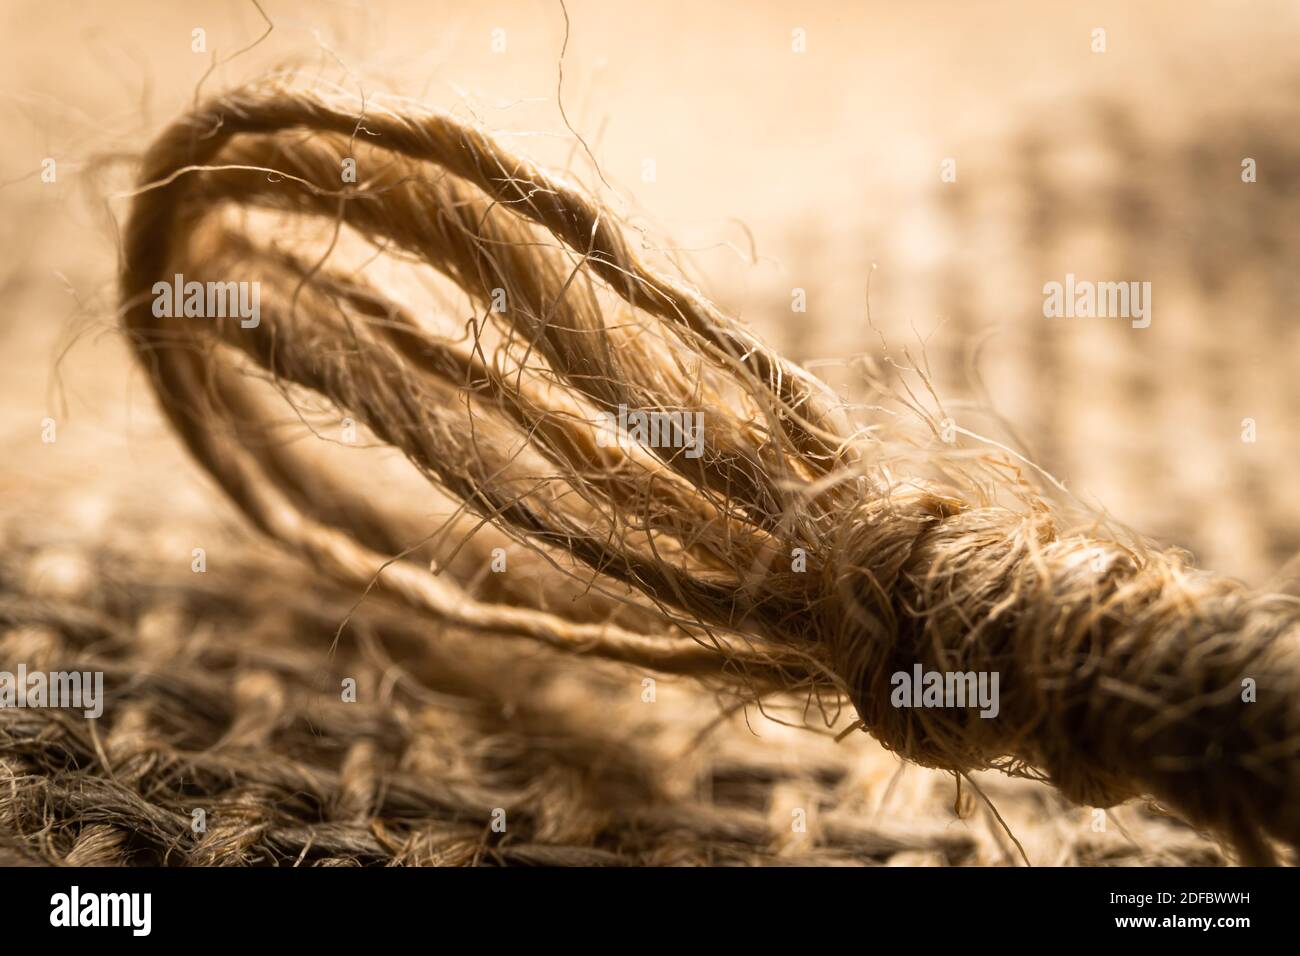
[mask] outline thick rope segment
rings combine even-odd
[[[828,606],[821,625],[834,641],[860,717],[878,739],[907,758],[938,769],[1039,767],[1068,798],[1102,808],[1149,793],[1194,824],[1230,838],[1249,862],[1273,860],[1265,835],[1300,844],[1300,613],[1291,597],[1255,594],[1233,581],[1189,569],[1173,554],[1139,553],[1090,538],[1059,538],[1049,515],[1016,515],[991,509],[952,512],[951,504],[922,494],[910,502],[896,502],[887,518],[873,502],[842,544],[844,554],[878,556],[842,565],[827,583],[841,600]],[[891,675],[919,663],[928,671],[1000,673],[1002,709],[996,720],[982,719],[975,710],[897,708],[890,705]],[[1246,683],[1258,689],[1258,700],[1244,700]]]
[[[771,686],[847,693],[869,731],[906,758],[957,773],[987,768],[1046,775],[1072,800],[1105,806],[1139,793],[1153,795],[1194,824],[1230,838],[1249,862],[1271,862],[1270,838],[1300,847],[1300,615],[1295,602],[1188,569],[1175,557],[1086,535],[1064,536],[1033,493],[1009,486],[1000,460],[972,458],[944,484],[909,479],[847,420],[826,387],[767,349],[687,288],[647,272],[600,205],[505,151],[482,132],[419,108],[359,112],[318,95],[263,87],[220,97],[172,126],[149,150],[124,242],[124,322],[168,414],[201,462],[262,529],[348,580],[371,574],[379,557],[268,483],[269,471],[247,446],[205,429],[217,347],[346,408],[480,516],[525,539],[568,554],[598,576],[638,590],[680,625],[705,631],[714,643],[588,629],[580,639],[519,609],[455,607],[448,594],[428,595],[428,575],[404,566],[395,586],[410,604],[576,649],[668,669],[746,677],[764,666]],[[494,282],[509,290],[512,308],[492,321],[519,335],[488,357],[442,344],[372,288],[222,233],[212,221],[230,204],[260,206],[334,220],[429,263],[481,303]],[[744,401],[707,407],[711,447],[699,461],[631,449],[615,462],[596,446],[583,411],[624,401],[646,408],[695,409],[728,386]],[[262,329],[153,317],[147,290],[179,269],[216,280],[258,275],[270,290]],[[988,720],[972,709],[893,706],[891,678],[918,665],[927,671],[999,674],[1002,707]],[[392,153],[353,193],[334,188],[339,161],[361,151]],[[619,335],[632,318],[603,304],[594,275],[658,336]],[[997,484],[1027,500],[1020,509],[994,503]],[[780,561],[796,547],[806,550],[806,572]],[[219,377],[223,392],[238,378],[227,368]]]

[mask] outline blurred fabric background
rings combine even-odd
[[[165,427],[116,333],[115,242],[136,155],[198,95],[286,69],[358,92],[398,93],[478,120],[537,159],[568,171],[642,232],[644,248],[853,398],[863,361],[888,378],[892,361],[927,361],[945,410],[958,424],[1016,448],[1118,520],[1253,584],[1289,588],[1300,532],[1292,469],[1299,458],[1295,250],[1300,247],[1300,151],[1292,55],[1300,13],[1294,2],[953,2],[656,3],[263,1],[273,32],[248,0],[192,3],[7,0],[0,8],[0,104],[7,141],[0,159],[0,520],[9,554],[0,583],[11,592],[90,608],[128,633],[105,644],[65,614],[34,629],[14,611],[0,647],[30,656],[109,653],[124,673],[162,668],[177,682],[141,689],[138,710],[112,716],[117,751],[147,781],[167,762],[139,743],[145,730],[196,753],[248,747],[294,772],[226,768],[227,838],[186,850],[189,862],[289,860],[312,845],[329,860],[478,861],[475,831],[429,825],[439,838],[374,840],[372,821],[428,812],[429,779],[495,780],[530,793],[536,809],[524,858],[552,863],[629,846],[639,862],[707,861],[794,852],[803,861],[1014,862],[1018,856],[994,823],[955,838],[953,779],[914,769],[899,786],[895,761],[863,738],[837,748],[766,721],[760,747],[738,717],[685,773],[675,756],[715,718],[708,695],[690,694],[649,721],[615,716],[637,709],[641,675],[587,677],[563,669],[520,711],[525,680],[502,691],[503,662],[489,659],[452,689],[489,704],[490,720],[446,706],[448,662],[424,665],[424,690],[363,720],[325,720],[326,737],[276,736],[321,715],[302,705],[348,594],[303,609],[275,595],[307,585],[259,550],[231,508],[199,476]],[[983,782],[1036,862],[1219,861],[1217,851],[1134,810],[1122,838],[1037,785],[995,777]],[[1152,323],[1043,317],[1043,283],[1080,279],[1152,283]],[[63,789],[63,819],[42,858],[120,862],[156,823],[88,826]],[[187,572],[191,544],[198,539],[232,541],[260,556],[200,587]],[[595,821],[578,783],[674,809],[656,823]],[[790,812],[813,800],[840,826],[788,848]],[[127,818],[143,792],[177,815],[189,812],[117,766],[111,785]],[[563,717],[609,693],[598,720],[566,720],[567,739],[591,745],[560,754],[541,711]],[[362,792],[379,765],[402,780],[397,808]],[[173,732],[176,698],[199,701],[203,725]],[[352,666],[383,681],[392,660],[368,646]],[[276,804],[311,779],[326,810]],[[0,759],[26,752],[44,730],[17,727]],[[66,749],[95,775],[93,741],[75,734]],[[46,748],[28,774],[66,772]],[[277,838],[247,835],[274,815]],[[240,598],[223,618],[222,583]],[[875,831],[882,814],[911,829]],[[1242,182],[1243,160],[1254,159],[1258,181]],[[657,770],[687,777],[648,787]],[[602,825],[641,841],[611,841]]]

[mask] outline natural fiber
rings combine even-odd
[[[778,356],[689,287],[647,268],[610,212],[582,192],[509,152],[480,129],[405,102],[385,106],[270,84],[218,97],[169,127],[148,150],[123,243],[123,323],[169,418],[196,457],[258,527],[342,582],[377,589],[457,627],[536,638],[555,647],[766,691],[804,691],[828,708],[846,694],[871,734],[906,758],[940,770],[1042,773],[1073,801],[1103,807],[1145,793],[1234,843],[1249,862],[1273,861],[1270,838],[1300,846],[1300,613],[1293,602],[1188,568],[1181,558],[1099,532],[1070,533],[1007,456],[974,445],[957,454],[939,441],[911,445],[881,421],[855,415],[819,380]],[[427,527],[397,527],[367,502],[364,478],[345,485],[312,468],[296,447],[278,440],[253,371],[261,369],[292,403],[308,390],[366,426],[466,508],[537,551],[573,580],[582,568],[618,623],[587,621],[523,606],[472,601],[451,581],[404,557],[425,543]],[[241,209],[310,215],[439,271],[482,309],[462,340],[438,335],[377,287],[290,248],[255,240]],[[996,720],[963,710],[893,708],[889,676],[919,663],[927,670],[999,672],[1003,704]],[[154,317],[151,288],[179,273],[196,282],[260,281],[262,323]],[[704,415],[703,451],[602,445],[599,414],[619,410]],[[357,183],[339,177],[347,159],[356,161]],[[1243,680],[1258,686],[1258,701],[1243,701]]]

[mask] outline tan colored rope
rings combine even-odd
[[[639,593],[664,612],[664,627],[648,632],[574,622],[532,609],[472,602],[451,583],[401,559],[386,566],[378,585],[418,608],[463,625],[533,637],[561,647],[672,671],[725,677],[757,687],[847,694],[869,732],[910,760],[956,772],[993,767],[1044,774],[1072,800],[1102,807],[1145,793],[1233,842],[1248,861],[1273,861],[1272,839],[1300,847],[1300,618],[1295,603],[1186,567],[1178,556],[1062,530],[1050,508],[996,456],[971,455],[956,469],[934,456],[911,469],[847,413],[828,386],[776,354],[692,289],[647,268],[602,205],[455,118],[404,103],[390,107],[270,84],[219,96],[169,127],[148,150],[124,239],[123,323],[169,417],[193,453],[261,529],[343,580],[367,585],[385,559],[377,541],[324,517],[337,487],[303,480],[286,447],[251,439],[261,428],[244,379],[252,366],[287,387],[310,389],[361,422],[471,511],[547,554],[561,555],[611,586]],[[437,337],[374,286],[231,226],[250,208],[310,217],[420,261],[454,282],[482,310],[465,342]],[[151,287],[179,272],[192,281],[259,281],[263,320],[155,318]],[[970,709],[893,707],[890,678],[919,664],[929,671],[999,673],[1002,705],[992,720]],[[599,414],[619,409],[704,416],[700,456],[676,448],[602,447]],[[357,163],[355,185],[339,176],[346,160]]]

